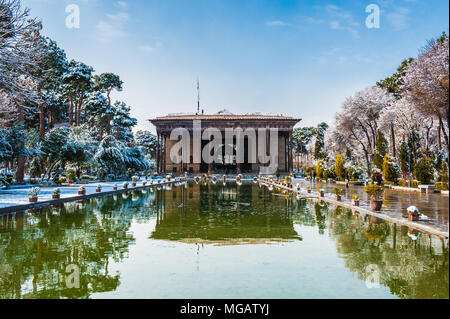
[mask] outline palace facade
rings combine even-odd
[[[187,115],[181,114],[158,117],[149,121],[156,127],[157,135],[157,171],[161,173],[181,173],[185,172],[196,173],[222,174],[259,173],[261,167],[266,166],[258,161],[250,161],[249,148],[256,149],[256,154],[258,154],[258,143],[251,145],[249,143],[256,143],[245,136],[244,149],[244,162],[236,161],[236,137],[233,141],[233,145],[225,146],[225,137],[223,143],[224,148],[223,151],[224,156],[210,164],[206,163],[202,159],[200,163],[194,163],[192,153],[194,148],[193,141],[194,121],[201,121],[201,128],[202,132],[208,128],[215,128],[221,131],[224,137],[226,129],[255,129],[256,135],[261,134],[257,129],[264,129],[268,137],[270,129],[277,129],[278,133],[278,172],[283,173],[290,172],[293,168],[292,136],[293,128],[300,120],[292,117],[277,115],[247,114],[243,115],[232,114],[226,111],[222,111],[216,114],[206,115]],[[179,163],[172,162],[170,154],[170,150],[179,141],[170,139],[171,132],[178,128],[186,129],[190,135],[191,152],[190,160]],[[227,158],[225,147],[231,148],[234,156]],[[206,140],[201,140],[201,150],[211,141]],[[266,138],[267,143],[266,154],[270,148],[268,144],[270,138]]]

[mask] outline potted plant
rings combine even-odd
[[[100,185],[98,185],[96,191],[98,193],[100,193],[102,190],[102,186]]]
[[[117,191],[118,189],[118,184],[116,183],[113,188],[114,191]]]
[[[320,197],[324,197],[325,196],[325,192],[324,189],[320,189],[319,191],[320,195]]]
[[[408,214],[408,220],[411,221],[419,221],[420,219],[420,212],[418,208],[414,206],[410,206],[407,210]]]
[[[335,195],[335,199],[338,201],[341,201],[342,200],[342,196],[344,192],[343,190],[339,188],[335,188],[334,191]]]
[[[166,178],[167,182],[170,182],[171,180],[171,175],[167,175]]]
[[[370,199],[370,206],[373,211],[380,211],[382,207],[384,196],[384,189],[381,185],[371,184],[365,187],[365,191],[368,195]]]
[[[74,183],[74,179],[76,175],[76,174],[75,170],[71,169],[68,169],[66,172],[66,176],[69,184],[73,184]]]
[[[59,188],[55,188],[57,189],[53,190],[52,199],[60,199],[60,196],[61,192]]]
[[[305,189],[307,189],[307,193],[309,193],[310,195],[311,191],[311,187],[310,186],[306,186],[308,187]]]
[[[355,192],[355,194],[353,194],[352,201],[353,199],[353,204],[354,206],[358,206],[359,208],[359,194],[358,196]]]
[[[139,177],[137,176],[133,176],[132,179],[132,187],[136,187],[138,180],[139,182]]]
[[[147,182],[145,181],[143,181],[142,185],[145,186],[147,185]]]
[[[301,189],[300,185],[298,182],[296,185],[296,190],[299,192]]]
[[[123,187],[124,189],[128,189],[129,184],[130,183],[126,182],[124,184],[123,182]]]
[[[87,195],[86,194],[86,190],[84,186],[81,186],[78,191],[78,195],[81,196]]]
[[[38,195],[40,191],[40,188],[38,187],[34,187],[28,192],[29,202],[32,203],[36,203],[38,200]]]

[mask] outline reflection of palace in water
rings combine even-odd
[[[335,242],[337,252],[347,268],[362,280],[366,280],[370,274],[367,269],[378,269],[380,285],[387,287],[393,295],[403,298],[449,298],[449,269],[448,240],[420,233],[373,218],[359,216],[348,210],[291,198],[279,197],[256,184],[244,184],[240,186],[232,183],[214,185],[210,183],[182,185],[176,187],[143,192],[139,191],[117,196],[102,197],[81,203],[73,202],[57,207],[0,216],[0,299],[13,298],[86,298],[96,293],[115,291],[120,284],[121,275],[110,270],[111,261],[119,263],[128,258],[129,246],[136,244],[134,236],[130,230],[133,222],[149,225],[148,232],[151,239],[222,245],[275,243],[279,241],[289,241],[294,252],[296,245],[303,245],[301,230],[307,227]],[[67,289],[64,279],[66,266],[72,264],[79,266],[82,274],[80,289]]]
[[[220,184],[214,185],[209,183],[204,185],[191,185],[186,189],[182,187],[174,189],[172,194],[160,193],[156,196],[172,196],[170,201],[166,200],[159,200],[163,205],[159,210],[157,225],[151,237],[155,239],[174,240],[186,242],[228,244],[266,243],[301,239],[294,229],[292,215],[283,213],[286,208],[282,201],[273,201],[271,195],[264,188],[252,187],[251,183],[239,186],[234,183],[229,183],[224,186]],[[276,202],[280,210],[272,210],[270,214],[264,205],[273,206]]]

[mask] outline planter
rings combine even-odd
[[[138,184],[133,182],[132,185],[132,187],[136,187],[137,185]]]
[[[86,195],[86,191],[78,191],[78,195],[81,196],[82,196]]]
[[[36,197],[34,198],[29,198],[29,202],[31,203],[35,203],[38,202],[38,198]]]
[[[381,211],[382,206],[383,202],[384,201],[372,200],[370,202],[370,207],[372,211]]]
[[[124,189],[128,189],[128,184],[127,186],[123,186]]]
[[[310,188],[309,190],[308,188],[307,193],[310,194],[311,192]]]
[[[408,220],[411,221],[419,221],[420,219],[420,214],[413,212],[408,212]]]
[[[113,187],[113,190],[116,191],[118,190],[118,187]]]
[[[52,199],[56,199],[54,200],[59,199],[60,199],[60,195],[52,195]]]
[[[353,206],[355,206],[359,207],[360,205],[360,201],[358,200],[353,200],[352,204],[353,202]]]
[[[147,186],[145,185],[148,183],[144,182],[142,184],[143,186]]]
[[[99,193],[101,192],[101,189],[96,189],[96,192]]]
[[[320,192],[320,197],[324,197],[325,196],[324,192]]]
[[[342,197],[341,195],[335,195],[335,200],[337,201],[341,201]]]

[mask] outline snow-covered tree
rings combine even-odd
[[[93,85],[92,78],[93,68],[81,62],[70,60],[68,71],[63,75],[63,88],[67,95],[69,103],[69,123],[71,126],[74,122],[78,127],[81,123],[81,114],[85,100]],[[86,112],[84,114],[86,117]]]
[[[134,137],[135,145],[142,148],[145,154],[148,154],[150,158],[154,157],[156,153],[157,141],[157,139],[155,135],[148,131],[140,130],[135,133]]]
[[[131,117],[130,112],[131,108],[123,102],[117,101],[114,105],[114,116],[112,122],[112,131],[117,140],[123,141],[127,143],[131,143],[133,141],[133,137],[132,128],[137,125],[137,120]]]
[[[447,153],[449,150],[448,130],[449,126],[449,39],[448,35],[444,34],[441,38],[431,40],[422,50],[418,58],[411,63],[406,69],[406,73],[403,79],[402,92],[403,97],[412,104],[417,111],[427,117],[432,117],[437,119],[439,123],[439,134],[442,132],[444,136],[444,140],[447,147]],[[440,143],[440,137],[438,137],[438,143]]]

